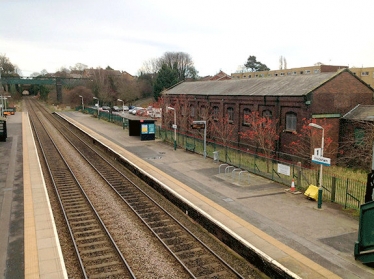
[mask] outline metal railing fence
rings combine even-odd
[[[212,141],[207,141],[206,146],[206,156],[211,158],[218,157],[219,161],[255,174],[290,187],[293,178],[297,190],[304,191],[311,185],[318,185],[319,172],[319,168],[302,167],[305,165],[308,166],[308,161],[289,154],[277,153],[273,153],[271,158],[267,158],[261,154],[257,148],[240,143],[228,142],[226,146]],[[349,208],[359,210],[361,204],[363,204],[365,199],[366,183],[347,177],[340,177],[324,170],[323,175],[323,200],[334,202]],[[177,146],[204,156],[204,144],[203,139],[189,135],[177,133]],[[174,144],[174,130],[170,129],[164,129],[156,125],[156,137],[171,144]],[[99,118],[126,127],[127,119],[120,116],[100,111]],[[290,171],[290,175],[286,175],[278,171],[279,164],[287,167]],[[83,113],[89,113],[97,117],[97,110],[89,107],[84,109]],[[83,110],[80,106],[75,110]]]
[[[219,161],[233,166],[285,185],[290,186],[294,178],[295,187],[300,191],[304,191],[311,185],[318,185],[319,172],[319,168],[303,167],[299,162],[305,162],[305,159],[294,157],[287,155],[287,158],[282,160],[283,154],[273,154],[273,158],[267,158],[260,154],[254,153],[255,148],[241,144],[239,148],[235,147],[235,144],[229,143],[225,146],[216,142],[206,141],[206,156],[214,159],[214,152],[218,152],[219,156]],[[324,170],[323,177],[323,200],[334,202],[348,208],[359,210],[360,205],[364,203],[366,187],[366,183],[347,177],[340,177]],[[205,150],[203,148],[204,144],[203,139],[189,135],[177,133],[177,146],[194,152],[203,155]],[[166,142],[173,143],[174,139],[174,130],[164,129],[158,126],[156,130],[156,137]],[[286,175],[278,171],[279,164],[289,167],[290,175]]]

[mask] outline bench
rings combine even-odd
[[[186,150],[188,151],[195,152],[195,144],[193,143],[186,143]]]

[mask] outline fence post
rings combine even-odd
[[[301,162],[297,162],[297,187],[300,188],[302,187],[301,182]],[[309,186],[308,184],[307,186]]]
[[[334,176],[332,177],[332,181],[331,196],[331,202],[335,202],[336,190],[336,177]]]

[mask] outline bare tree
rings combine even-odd
[[[283,58],[284,57],[280,56],[279,61],[279,69],[282,70],[283,68]]]
[[[88,66],[84,64],[80,63],[76,63],[75,66],[71,66],[69,67],[70,71],[81,71],[81,72],[88,68]]]
[[[345,125],[342,125],[340,148],[338,160],[339,164],[349,167],[371,171],[371,166],[373,153],[372,150],[374,142],[374,122],[370,121],[351,121],[346,121]]]
[[[138,75],[140,76],[146,74],[154,74],[158,72],[161,68],[162,64],[160,64],[160,59],[152,58],[154,59],[149,59],[149,60],[144,62],[142,66],[138,71]]]
[[[176,69],[178,73],[178,77],[180,81],[183,80],[187,78],[196,78],[197,74],[191,57],[188,53],[180,52],[167,52],[160,58],[164,62],[161,64],[165,64],[169,67],[173,69]]]
[[[3,76],[12,76],[16,74],[18,74],[18,67],[11,63],[9,58],[4,54],[5,55],[0,55],[0,67],[2,68],[1,72]]]
[[[266,158],[271,158],[273,153],[275,149],[275,144],[279,137],[277,130],[277,124],[278,120],[274,120],[269,117],[261,116],[257,110],[245,116],[245,122],[249,124],[249,129],[244,132],[239,133],[242,139],[248,139],[254,142],[256,145],[263,153]],[[267,160],[267,170],[269,173],[270,167],[270,162],[271,161]]]
[[[165,52],[161,58],[155,59],[151,59],[143,63],[143,65],[138,71],[140,75],[145,73],[152,74],[158,73],[161,69],[164,64],[167,65],[168,68],[176,70],[178,74],[178,80],[181,81],[187,78],[196,78],[198,74],[197,70],[195,69],[193,61],[191,57],[188,53],[182,52]]]
[[[294,154],[302,158],[308,162],[310,162],[313,149],[314,148],[321,146],[321,130],[313,128],[308,124],[315,123],[315,120],[305,119],[304,117],[302,127],[300,132],[293,132],[296,136],[296,140],[292,141],[287,147],[290,153]],[[325,157],[334,157],[336,154],[331,153],[335,150],[333,147],[338,143],[334,143],[332,139],[329,135],[333,125],[327,123],[326,119],[320,119],[319,123],[324,129],[325,136],[324,139],[324,150],[323,152]]]

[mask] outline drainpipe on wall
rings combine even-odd
[[[280,114],[280,107],[279,96],[277,96],[276,99],[276,116],[279,121],[278,120],[276,129],[277,127],[278,134],[279,136],[275,146],[276,155],[278,151],[279,153],[280,147],[281,135],[282,131],[280,131],[280,124],[281,126],[280,119],[281,121]]]

